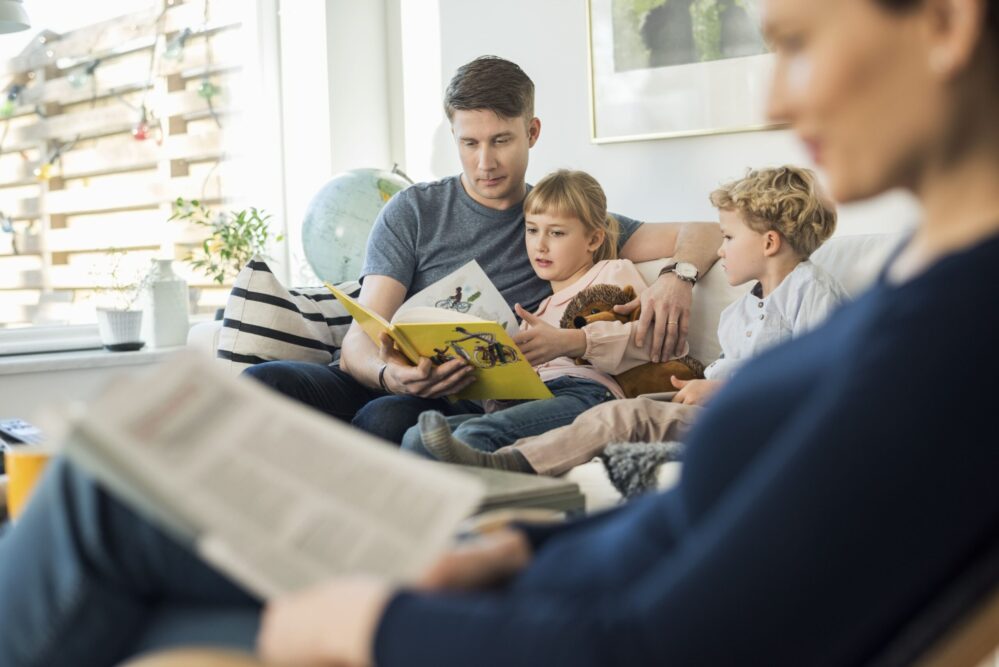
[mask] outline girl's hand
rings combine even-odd
[[[529,329],[517,333],[513,339],[532,366],[537,366],[561,356],[580,357],[586,352],[586,338],[583,330],[557,328],[545,322],[538,317],[524,310],[519,304],[515,304],[514,308],[518,316],[529,325]]]
[[[380,579],[365,577],[336,578],[322,584],[272,600],[265,607],[257,640],[257,652],[267,663],[295,665],[333,665],[345,667],[360,667],[373,664],[373,647],[375,634],[382,615],[394,591],[390,585]]]
[[[718,390],[722,386],[723,382],[716,380],[697,379],[691,380],[681,380],[671,375],[671,382],[675,388],[679,390],[672,400],[672,402],[702,406],[706,404],[709,400]]]

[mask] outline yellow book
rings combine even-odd
[[[391,323],[330,284],[326,283],[327,287],[374,342],[379,345],[380,334],[386,332],[391,336],[400,351],[414,364],[423,356],[438,365],[458,357],[475,367],[476,382],[452,397],[460,399],[541,399],[553,396],[503,327],[498,323],[448,309],[420,306],[401,309]]]

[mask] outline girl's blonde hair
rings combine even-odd
[[[719,209],[741,212],[747,226],[757,232],[777,231],[802,259],[806,259],[834,233],[838,216],[833,203],[821,192],[814,173],[808,169],[786,165],[775,168],[749,169],[745,177],[721,186],[709,195],[711,203]]]
[[[594,252],[593,262],[617,258],[617,245],[619,234],[619,225],[616,219],[608,214],[606,197],[599,183],[586,172],[561,169],[545,176],[531,189],[524,202],[524,215],[543,214],[578,218],[588,232],[603,231],[604,235],[603,243]]]

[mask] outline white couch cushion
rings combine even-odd
[[[905,239],[906,233],[878,234],[846,235],[832,238],[820,247],[813,255],[812,260],[835,277],[852,297],[857,297],[873,283],[893,250]]]

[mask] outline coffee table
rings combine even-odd
[[[457,466],[461,471],[476,477],[485,483],[487,490],[486,495],[478,511],[482,512],[494,509],[516,507],[549,509],[564,512],[568,515],[582,514],[585,510],[585,498],[576,483],[557,478],[468,466]]]

